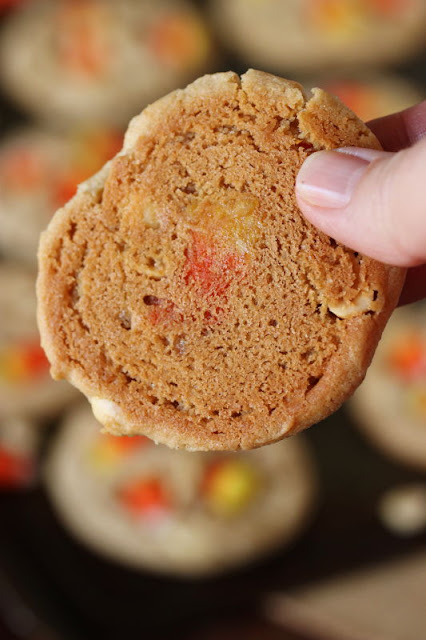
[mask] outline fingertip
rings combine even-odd
[[[296,196],[303,203],[323,209],[342,209],[348,205],[357,184],[370,163],[370,159],[352,152],[348,149],[346,154],[337,150],[318,152],[309,156],[300,169],[296,182]]]
[[[349,248],[388,264],[407,267],[422,264],[425,260],[426,219],[424,215],[424,164],[426,149],[426,138],[409,149],[395,154],[377,151],[350,149],[314,154],[308,163],[301,168],[301,176],[296,186],[296,196],[302,214],[317,228]]]

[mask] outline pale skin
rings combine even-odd
[[[379,139],[385,151],[350,148],[315,153],[306,160],[299,173],[296,185],[296,195],[301,211],[315,226],[346,246],[385,263],[408,268],[407,279],[400,300],[400,305],[426,297],[426,100],[402,112],[367,123]]]

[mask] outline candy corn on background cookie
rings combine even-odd
[[[76,192],[78,184],[89,177],[100,168],[120,149],[122,142],[122,135],[116,130],[109,128],[76,129],[67,133],[61,134],[35,129],[23,129],[8,136],[0,145],[0,250],[5,256],[25,262],[31,267],[35,267],[40,233],[46,226],[55,210],[67,202]]]
[[[60,517],[68,528],[87,545],[117,561],[139,568],[146,568],[161,572],[192,575],[212,574],[243,564],[291,541],[306,522],[313,504],[315,480],[309,450],[304,440],[299,437],[255,452],[232,454],[193,453],[172,451],[143,437],[117,437],[101,433],[89,407],[84,406],[70,413],[51,447],[45,474],[47,490]]]
[[[40,339],[36,323],[35,274],[20,267],[2,263],[0,269],[0,419],[20,415],[33,417],[52,416],[76,395],[67,383],[54,384],[49,374],[49,363],[40,344]]]
[[[375,358],[365,380],[351,401],[351,406],[356,420],[361,430],[384,452],[397,460],[422,469],[426,469],[426,308],[423,302],[396,310],[386,329]]]
[[[143,434],[170,446],[201,450],[251,448],[278,440],[322,419],[338,407],[361,382],[384,325],[399,296],[405,272],[356,254],[315,230],[299,213],[294,196],[295,176],[304,159],[314,150],[349,145],[379,148],[378,142],[368,128],[335,98],[317,89],[306,99],[299,84],[251,70],[241,78],[232,72],[207,76],[157,102],[130,123],[123,151],[97,175],[81,186],[76,197],[56,214],[40,242],[38,291],[41,338],[56,378],[66,377],[89,397],[98,420],[113,434]]]
[[[424,0],[211,0],[212,16],[217,25],[219,35],[230,49],[240,55],[246,63],[285,72],[297,70],[310,71],[361,65],[371,66],[400,60],[420,49],[423,44],[426,25],[426,4]]]
[[[211,58],[211,41],[204,22],[192,5],[182,0],[33,0],[12,14],[5,23],[0,44],[0,79],[11,97],[29,112],[59,126],[75,122],[118,124],[125,122],[148,102],[189,80],[205,69]]]

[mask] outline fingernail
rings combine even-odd
[[[337,151],[320,151],[308,157],[302,166],[297,177],[296,188],[298,198],[311,205],[324,208],[342,208],[348,205],[355,189],[363,174],[369,165],[370,160]]]

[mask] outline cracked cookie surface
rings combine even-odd
[[[207,76],[153,104],[130,123],[122,152],[96,176],[82,185],[78,194],[53,219],[41,242],[38,288],[40,330],[55,378],[67,378],[88,396],[98,420],[113,434],[144,434],[170,446],[201,450],[251,448],[272,442],[312,424],[334,411],[361,382],[387,319],[397,301],[405,271],[383,265],[347,249],[313,228],[299,213],[294,194],[295,175],[306,157],[313,151],[347,145],[379,148],[378,142],[366,126],[337,99],[316,88],[308,99],[298,84],[252,70],[240,78],[232,72]]]

